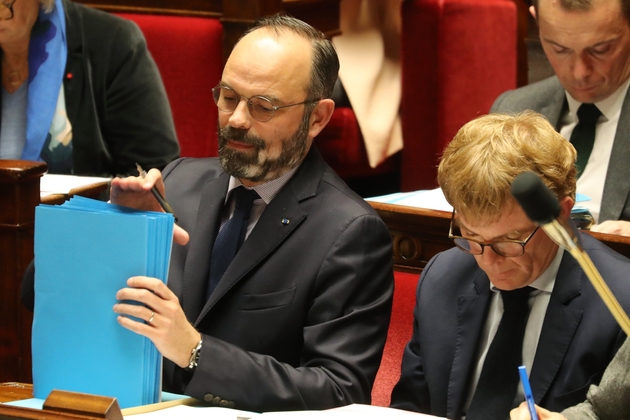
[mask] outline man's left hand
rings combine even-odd
[[[145,306],[126,303],[118,303],[114,305],[114,312],[119,314],[117,320],[119,324],[131,331],[149,338],[156,346],[159,352],[165,357],[181,367],[188,367],[191,351],[201,339],[201,335],[188,321],[175,295],[161,280],[153,278],[139,276],[130,278],[127,282],[128,287],[117,291],[116,298],[120,301],[136,301]],[[131,318],[129,316],[141,319],[147,322],[138,321]]]

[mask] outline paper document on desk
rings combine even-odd
[[[310,410],[300,411],[284,411],[257,413],[217,407],[196,407],[178,406],[155,412],[124,417],[128,420],[163,420],[179,418],[190,420],[204,419],[221,420],[380,420],[384,419],[391,420],[440,420],[444,418],[413,412],[376,406],[356,404],[321,411]]]
[[[437,188],[432,190],[422,190],[402,193],[395,193],[381,196],[366,198],[366,201],[381,202],[381,203],[401,205],[435,210],[452,211],[452,206],[447,202],[441,189]]]
[[[116,397],[121,408],[131,407],[158,402],[161,389],[161,356],[151,341],[120,326],[113,311],[117,291],[126,287],[127,278],[138,275],[156,277],[166,282],[172,241],[173,219],[172,214],[139,211],[81,197],[75,197],[59,206],[41,205],[36,208],[35,225],[35,302],[32,335],[32,356],[34,397],[46,399],[51,390],[56,389]]]
[[[40,180],[40,198],[55,194],[67,194],[74,189],[99,183],[110,182],[112,178],[97,177],[77,176],[69,175],[49,174],[45,173]]]

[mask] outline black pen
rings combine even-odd
[[[151,189],[151,191],[165,212],[172,214],[175,222],[178,222],[178,219],[173,210],[158,190],[155,185]],[[146,176],[146,172],[137,162],[136,165],[140,177],[144,179]]]

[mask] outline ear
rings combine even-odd
[[[568,220],[570,216],[571,211],[575,203],[573,199],[569,197],[564,197],[559,201],[561,209],[560,216],[563,220]]]
[[[310,117],[308,137],[311,139],[315,138],[323,129],[327,124],[331,117],[335,107],[334,101],[331,99],[321,99],[318,103],[313,110]]]
[[[537,20],[536,10],[534,6],[533,5],[529,7],[529,11],[532,16],[536,22]]]

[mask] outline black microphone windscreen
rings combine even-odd
[[[511,186],[511,192],[517,201],[531,220],[541,225],[552,222],[559,216],[561,208],[557,197],[545,186],[540,177],[531,172],[525,172],[518,175],[514,180]]]

